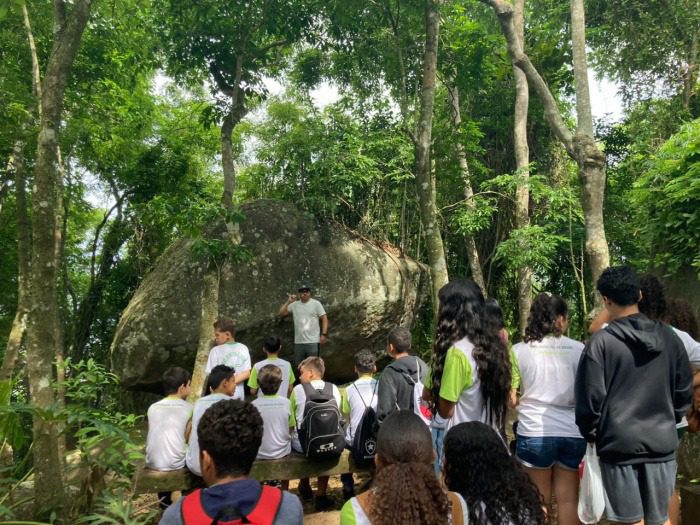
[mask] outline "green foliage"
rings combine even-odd
[[[655,267],[663,269],[671,275],[684,266],[694,266],[700,275],[700,118],[682,127],[680,131],[669,139],[647,163],[645,172],[635,184],[634,205],[640,207],[648,218],[640,226],[641,232],[645,236],[651,251],[651,262]]]

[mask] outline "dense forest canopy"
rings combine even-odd
[[[289,201],[319,220],[339,223],[429,266],[434,292],[451,277],[470,276],[501,303],[512,338],[518,341],[531,297],[542,290],[561,294],[571,306],[571,335],[583,339],[589,314],[595,305],[594,279],[607,264],[626,263],[669,279],[688,279],[688,294],[695,290],[700,269],[700,104],[698,76],[700,9],[697,0],[644,1],[460,0],[251,0],[247,1],[135,0],[11,0],[0,5],[0,331],[2,425],[0,437],[17,460],[7,479],[15,479],[29,472],[55,489],[36,492],[37,515],[68,516],[101,505],[91,499],[65,506],[62,454],[66,446],[88,447],[107,434],[118,444],[129,440],[123,431],[134,419],[116,412],[118,393],[110,368],[109,349],[120,314],[157,259],[175,239],[196,238],[197,255],[213,268],[246,259],[236,234],[240,204],[263,197]],[[619,119],[592,114],[587,73],[616,82],[623,111]],[[414,327],[427,351],[433,334],[431,305],[427,305],[423,323]],[[316,102],[319,88],[336,94],[325,106]],[[129,466],[113,458],[103,469],[125,472]],[[228,238],[210,237],[212,224],[224,225]],[[88,429],[66,445],[66,428]],[[0,498],[0,515],[13,516],[12,506]],[[70,385],[60,382],[68,365]]]

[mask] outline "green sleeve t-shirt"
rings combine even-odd
[[[456,403],[459,399],[463,391],[470,387],[473,383],[473,372],[471,364],[465,354],[457,348],[453,347],[448,350],[445,361],[441,382],[440,397],[448,401]]]

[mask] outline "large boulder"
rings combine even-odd
[[[330,323],[330,339],[322,348],[322,356],[326,362],[328,378],[335,381],[350,380],[353,375],[353,355],[361,349],[369,349],[379,354],[384,351],[387,332],[396,325],[412,323],[423,299],[427,297],[428,271],[426,267],[400,255],[396,248],[367,240],[338,225],[318,222],[289,204],[270,200],[258,200],[242,206],[246,218],[241,225],[242,243],[253,253],[250,262],[222,266],[219,311],[222,316],[233,317],[237,326],[236,339],[248,345],[254,361],[262,358],[261,348],[263,336],[276,333],[284,340],[282,356],[291,360],[293,353],[293,327],[291,318],[278,319],[277,312],[289,293],[294,293],[302,282],[313,286],[314,296],[324,304]],[[182,239],[169,247],[143,282],[122,314],[111,349],[113,368],[124,386],[132,390],[157,391],[163,370],[173,365],[192,369],[198,341],[198,328],[201,314],[202,266],[191,254],[192,240]]]

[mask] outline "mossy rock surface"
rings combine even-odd
[[[309,283],[313,288],[315,297],[323,303],[331,325],[329,342],[321,348],[329,379],[339,382],[353,378],[353,356],[364,348],[383,354],[387,332],[398,324],[411,325],[423,300],[428,299],[429,273],[425,266],[402,256],[395,247],[367,240],[340,226],[327,223],[320,224],[290,204],[271,200],[258,200],[242,206],[246,219],[241,225],[242,244],[252,252],[252,261],[222,266],[219,313],[234,318],[237,325],[236,339],[251,348],[253,362],[263,358],[261,348],[264,336],[277,333],[283,341],[282,357],[293,360],[293,327],[291,318],[278,319],[277,312],[289,293],[294,293],[301,283]],[[127,389],[157,392],[162,372],[171,365],[192,369],[197,346],[200,317],[203,267],[191,254],[192,240],[181,239],[169,247],[143,282],[122,314],[111,349],[113,369]]]

